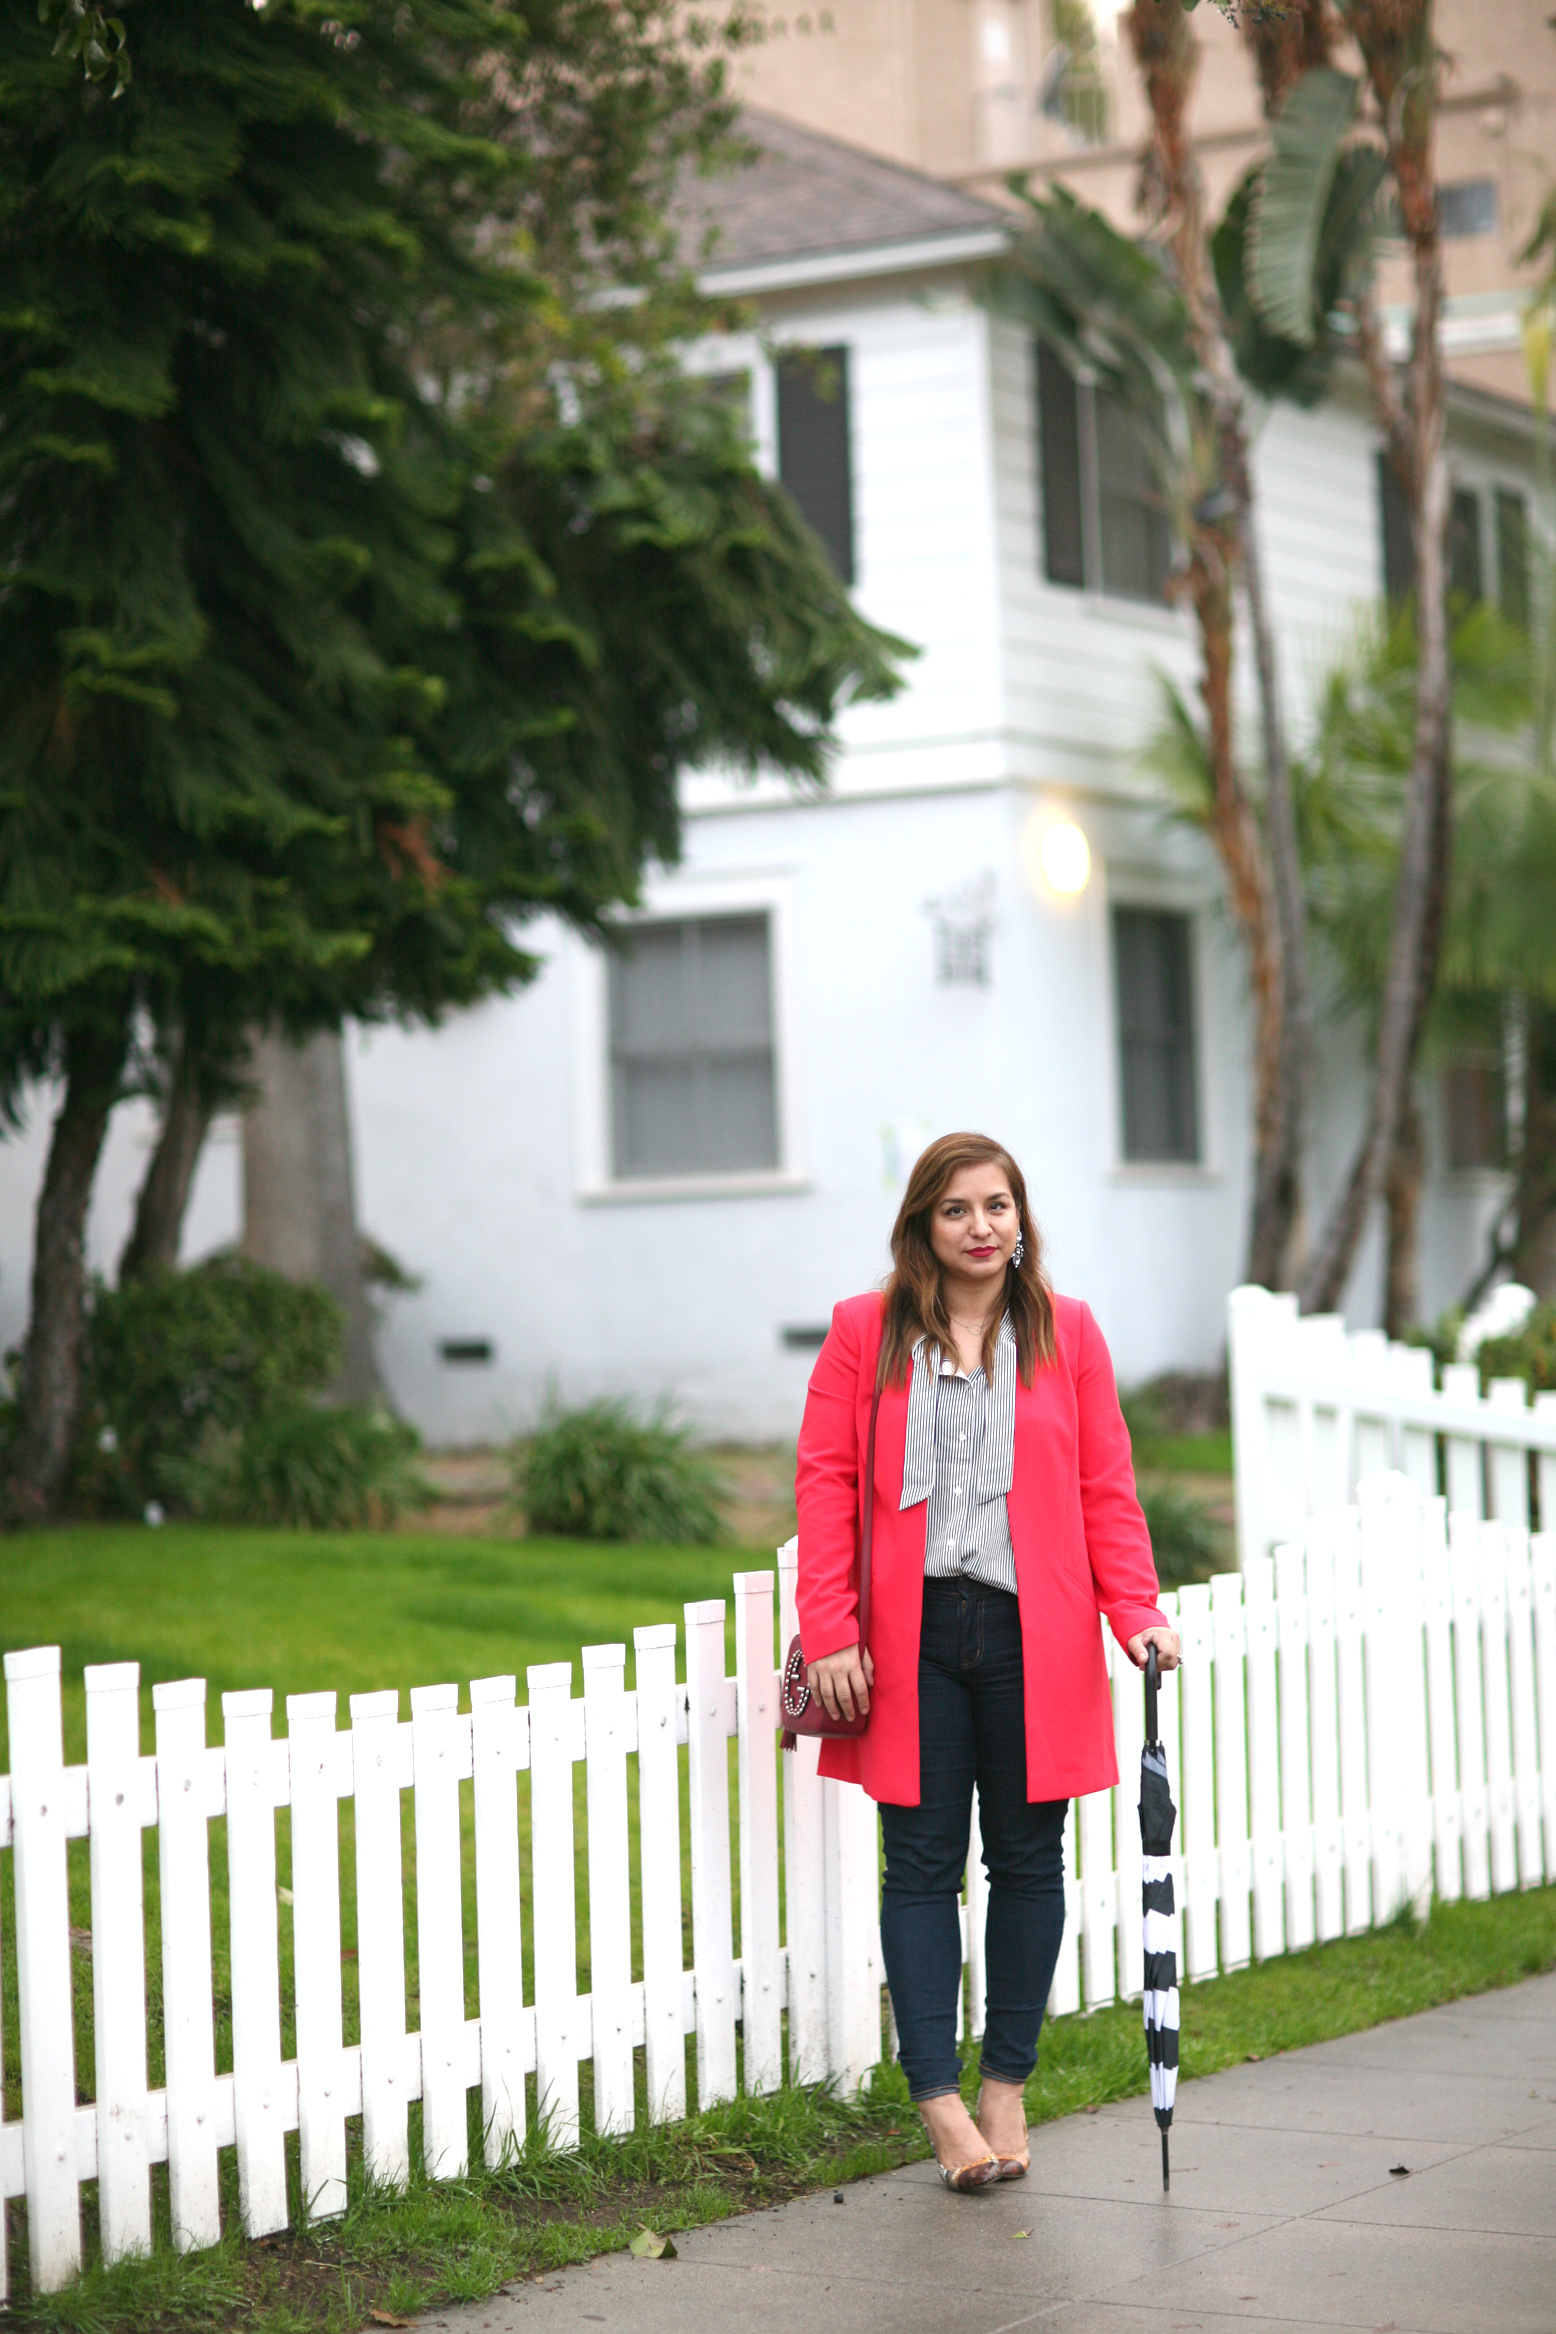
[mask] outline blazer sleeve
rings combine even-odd
[[[1135,1489],[1129,1434],[1120,1409],[1109,1350],[1088,1306],[1080,1304],[1077,1377],[1079,1486],[1086,1542],[1099,1609],[1104,1612],[1121,1647],[1146,1627],[1169,1625],[1157,1602],[1159,1591],[1148,1529]]]
[[[834,1307],[832,1325],[811,1373],[797,1453],[796,1496],[799,1547],[796,1589],[800,1637],[807,1659],[818,1659],[857,1643],[859,1634],[856,1565],[860,1462],[857,1423],[857,1401],[861,1352],[859,1326],[847,1301]]]

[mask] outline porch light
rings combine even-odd
[[[1040,813],[1030,822],[1024,841],[1023,855],[1030,875],[1040,876],[1042,886],[1060,897],[1073,897],[1084,890],[1090,877],[1091,855],[1086,836],[1074,821],[1062,818],[1042,822]]]

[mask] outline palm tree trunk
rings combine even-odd
[[[172,1269],[177,1263],[182,1228],[192,1182],[213,1113],[204,1099],[199,1061],[186,1033],[181,1042],[167,1093],[158,1139],[138,1196],[133,1226],[120,1258],[118,1272],[120,1285],[159,1269]]]
[[[1449,503],[1444,375],[1438,338],[1443,291],[1434,168],[1436,73],[1431,0],[1344,0],[1343,17],[1361,48],[1388,141],[1403,223],[1411,244],[1416,305],[1407,402],[1399,398],[1374,306],[1365,303],[1358,336],[1392,457],[1410,498],[1415,557],[1417,660],[1413,769],[1407,795],[1370,1109],[1363,1139],[1302,1289],[1304,1308],[1329,1311],[1338,1306],[1372,1207],[1384,1194],[1437,971],[1446,907],[1450,854],[1451,704],[1446,581],[1446,534]]]
[[[118,1098],[126,1045],[122,1031],[92,1031],[73,1032],[65,1044],[65,1092],[53,1127],[44,1180],[36,1211],[30,1318],[20,1364],[15,1431],[0,1510],[9,1525],[43,1522],[52,1513],[69,1463],[80,1407],[85,1311],[84,1246],[86,1222],[96,1171],[112,1110]]]
[[[1311,1053],[1305,902],[1275,656],[1257,539],[1246,410],[1209,261],[1203,188],[1188,132],[1187,107],[1198,64],[1198,44],[1178,0],[1136,0],[1125,21],[1150,105],[1154,132],[1142,177],[1143,199],[1170,236],[1177,272],[1215,413],[1222,486],[1232,502],[1230,520],[1196,530],[1200,540],[1191,546],[1191,595],[1200,623],[1206,704],[1225,696],[1225,735],[1218,740],[1211,711],[1216,808],[1211,827],[1249,955],[1255,1003],[1255,1182],[1245,1276],[1268,1287],[1283,1285],[1301,1212],[1301,1165]],[[1264,833],[1236,768],[1231,730],[1232,599],[1230,591],[1195,583],[1193,569],[1221,564],[1240,570],[1248,609],[1260,705],[1266,808]]]
[[[1425,1164],[1425,1137],[1419,1105],[1412,1091],[1407,1100],[1386,1183],[1387,1235],[1384,1299],[1384,1326],[1390,1338],[1399,1338],[1420,1319],[1418,1271],[1418,1223]]]

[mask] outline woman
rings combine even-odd
[[[969,2189],[1028,2170],[1024,2098],[1064,1924],[1062,1832],[1070,1798],[1118,1781],[1099,1610],[1138,1667],[1154,1640],[1163,1670],[1176,1667],[1180,1642],[1164,1617],[1107,1348],[1086,1305],[1050,1291],[1020,1169],[999,1143],[965,1132],[935,1141],[915,1164],[892,1235],[893,1270],[883,1290],[840,1302],[812,1374],[798,1453],[799,1628],[811,1687],[834,1719],[869,1712],[865,1734],[822,1741],[821,1773],[859,1783],[880,1803],[885,1852],[881,1934],[903,2065],[948,2187]],[[976,2122],[961,2101],[955,2027],[962,1966],[958,1897],[967,1857],[974,1782],[989,1880],[982,2083]],[[878,1399],[869,1646],[859,1647],[856,1556],[872,1407]]]

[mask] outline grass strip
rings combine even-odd
[[[243,2326],[257,2334],[346,2334],[375,2321],[410,2319],[433,2304],[480,2300],[520,2279],[546,2283],[559,2268],[626,2245],[641,2224],[671,2233],[894,2167],[928,2153],[899,2068],[883,2065],[860,2100],[844,2103],[821,2090],[784,2090],[611,2141],[587,2137],[575,2153],[561,2156],[534,2142],[505,2169],[393,2195],[369,2190],[357,2161],[345,2218],[252,2243],[235,2234],[200,2256],[175,2255],[166,2236],[165,2177],[159,2168],[160,2238],[152,2257],[106,2269],[94,2264],[67,2293],[27,2299],[23,2214],[13,2206],[14,2324],[71,2334],[204,2334]],[[1184,1991],[1183,2072],[1186,2079],[1362,2029],[1556,1968],[1556,1887],[1474,1904],[1438,1905],[1423,1923],[1403,1917],[1385,1930],[1292,1954]],[[1139,2009],[1124,2005],[1050,2025],[1027,2100],[1034,2124],[1142,2093],[1146,2087]],[[229,2224],[236,2221],[235,2172],[224,2156]],[[976,2085],[976,2052],[965,2067],[969,2096]]]

